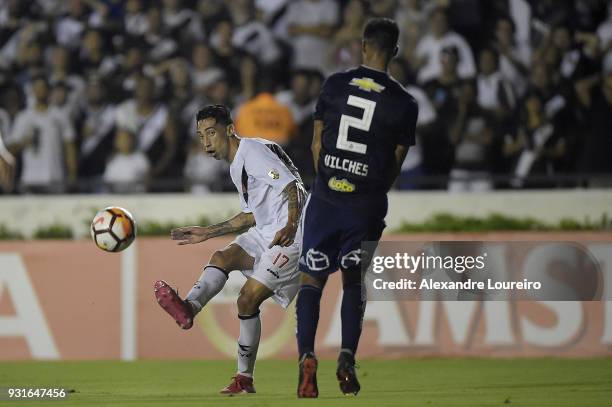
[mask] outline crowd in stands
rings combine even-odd
[[[395,18],[400,28],[400,48],[389,68],[390,74],[407,88],[419,104],[416,145],[409,150],[396,189],[445,188],[451,191],[483,191],[500,188],[610,186],[612,178],[612,3],[605,0],[131,0],[0,0],[0,132],[5,148],[16,160],[12,173],[14,188],[4,187],[4,193],[116,192],[121,193],[179,191],[204,192],[231,190],[226,164],[205,155],[195,134],[195,113],[206,104],[227,104],[232,110],[239,136],[270,138],[284,147],[310,185],[314,176],[310,151],[313,110],[326,76],[360,64],[362,28],[369,17]]]

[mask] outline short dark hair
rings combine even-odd
[[[458,64],[460,61],[460,55],[459,50],[456,46],[452,45],[447,45],[449,46],[443,47],[440,51],[440,55],[443,54],[447,54],[455,58],[455,60]]]
[[[51,86],[50,85],[49,80],[45,74],[41,72],[37,72],[33,74],[30,79],[30,83],[34,84],[33,83],[40,80],[44,82],[47,87]]]
[[[363,35],[363,40],[375,46],[379,50],[385,53],[390,59],[395,53],[399,36],[399,29],[397,24],[394,20],[387,18],[375,18],[369,20],[365,27]]]
[[[222,105],[209,105],[199,110],[196,116],[196,122],[210,118],[214,118],[217,123],[222,124],[226,126],[233,123],[230,111],[226,106]]]
[[[500,16],[496,21],[496,26],[501,22],[508,22],[510,25],[513,33],[516,32],[516,25],[512,18],[511,18],[507,16]]]

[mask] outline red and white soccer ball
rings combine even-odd
[[[91,225],[91,236],[97,246],[101,249],[110,252],[119,252],[127,248],[134,240],[136,236],[136,225],[132,216],[127,210],[119,207],[107,207],[96,214]]]

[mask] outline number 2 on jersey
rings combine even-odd
[[[369,131],[376,106],[376,102],[352,95],[349,95],[347,102],[348,105],[363,109],[363,116],[360,118],[342,114],[341,118],[338,133],[336,148],[361,154],[366,154],[367,148],[366,144],[348,140],[348,132],[350,127],[366,131]]]

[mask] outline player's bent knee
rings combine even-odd
[[[253,293],[246,291],[241,291],[241,292],[237,299],[237,303],[238,311],[239,315],[250,315],[255,313],[258,309],[260,304],[258,302],[256,297]]]
[[[229,260],[227,254],[220,250],[216,250],[213,254],[210,259],[209,264],[215,266],[224,270],[228,270]]]

